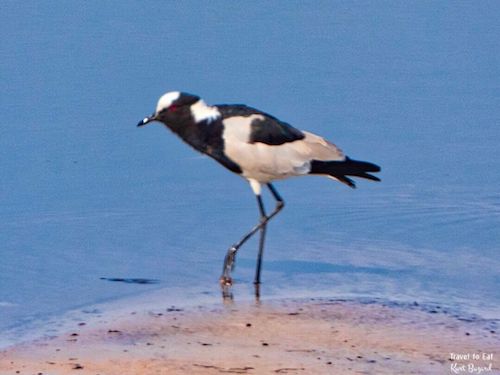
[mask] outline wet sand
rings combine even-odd
[[[67,332],[10,347],[0,352],[0,374],[90,374],[94,375],[157,374],[435,374],[470,373],[471,365],[483,374],[499,372],[500,343],[496,321],[465,317],[448,312],[444,307],[423,307],[416,304],[409,305],[324,299],[265,301],[257,304],[248,302],[198,306],[184,309],[173,306],[132,310],[119,314],[103,314],[97,317],[71,322]]]

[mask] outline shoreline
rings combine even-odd
[[[252,285],[243,283],[233,286],[230,299],[224,298],[220,290],[211,290],[200,287],[165,287],[154,290],[139,292],[123,297],[118,297],[99,302],[79,306],[62,312],[43,315],[15,323],[0,330],[0,351],[15,345],[60,333],[71,327],[71,321],[84,319],[91,320],[104,314],[118,317],[127,315],[133,310],[153,310],[164,303],[159,301],[167,301],[170,306],[175,305],[187,310],[202,306],[216,306],[229,301],[238,304],[250,304],[256,301]],[[378,304],[401,308],[421,309],[427,311],[443,311],[457,318],[466,319],[500,320],[500,307],[489,305],[480,305],[467,300],[460,299],[439,303],[431,295],[409,296],[396,295],[391,298],[385,295],[368,296],[350,293],[334,293],[335,297],[331,297],[332,291],[320,290],[311,291],[299,288],[283,292],[272,289],[268,289],[260,299],[261,303],[270,303],[277,301],[294,300],[298,301],[334,299],[338,301],[355,302],[362,304]]]
[[[262,300],[258,303],[249,301],[221,303],[213,303],[213,296],[207,296],[207,301],[186,307],[178,305],[173,306],[150,300],[148,304],[133,304],[123,309],[70,317],[48,336],[8,347],[0,351],[0,370],[2,374],[154,374],[210,374],[229,373],[252,374],[270,373],[297,374],[360,373],[394,374],[412,372],[430,374],[451,373],[451,366],[472,365],[486,369],[491,364],[492,371],[499,371],[499,354],[498,320],[456,314],[441,307],[373,300],[369,301],[323,298]],[[482,357],[477,360],[450,359],[451,353],[473,356],[478,353]],[[482,359],[483,354],[492,354],[490,359]]]

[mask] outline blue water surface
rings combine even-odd
[[[0,16],[1,80],[0,103],[3,121],[0,143],[0,331],[76,308],[160,288],[195,287],[206,293],[217,293],[222,260],[227,247],[258,220],[256,201],[247,183],[184,145],[159,124],[137,129],[136,123],[154,110],[157,98],[166,91],[181,90],[201,95],[208,103],[245,103],[266,111],[300,128],[320,134],[337,144],[351,157],[382,165],[381,183],[360,181],[356,190],[317,176],[275,183],[288,206],[270,225],[264,262],[262,294],[282,296],[313,293],[329,296],[346,295],[420,301],[427,300],[470,308],[494,317],[500,304],[499,250],[500,234],[500,159],[497,154],[500,137],[500,3],[495,1],[336,2],[330,1],[175,2],[151,1],[24,2],[2,1]],[[254,240],[241,250],[235,274],[237,285],[252,284],[257,244]],[[100,278],[141,278],[158,282],[149,284],[111,282]]]

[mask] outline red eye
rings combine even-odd
[[[175,112],[178,108],[178,106],[176,105],[172,105],[167,109],[171,112]]]

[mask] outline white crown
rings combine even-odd
[[[172,91],[174,92],[169,92],[160,97],[156,107],[156,113],[158,113],[172,105],[172,103],[180,97],[181,93],[177,91]]]

